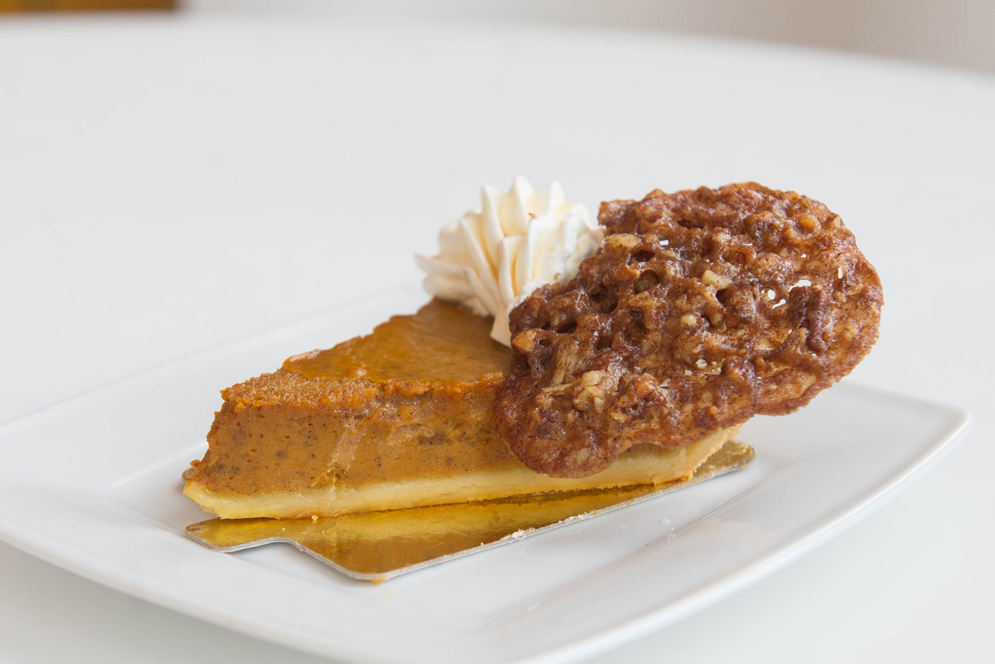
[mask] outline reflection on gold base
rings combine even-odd
[[[690,479],[661,485],[646,485],[606,490],[555,493],[482,502],[445,505],[313,519],[213,519],[188,526],[186,532],[190,538],[214,550],[231,552],[277,542],[288,543],[352,578],[378,582],[401,574],[514,541],[655,497],[747,466],[754,458],[753,448],[731,440],[703,463]]]

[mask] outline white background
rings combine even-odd
[[[995,73],[995,4],[987,0],[697,0],[532,0],[286,0],[181,0],[181,6],[190,11],[273,16],[278,14],[333,18],[456,18],[527,23],[578,25],[729,37],[888,56]]]
[[[480,183],[508,184],[518,172],[541,184],[557,177],[569,196],[594,207],[602,199],[747,179],[808,193],[840,212],[883,277],[886,301],[880,345],[853,376],[858,381],[967,407],[978,417],[974,435],[937,468],[895,501],[833,542],[751,589],[665,631],[595,660],[601,662],[702,661],[980,661],[989,653],[987,599],[995,588],[991,564],[993,391],[991,263],[995,85],[990,77],[806,51],[579,27],[330,21],[308,17],[214,17],[0,22],[0,364],[0,421],[6,421],[134,372],[293,321],[417,275],[410,255],[433,250],[435,230],[474,204]],[[0,662],[164,662],[185,659],[304,662],[318,660],[229,632],[95,586],[0,544]]]

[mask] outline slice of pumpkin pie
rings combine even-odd
[[[325,516],[501,498],[524,494],[662,483],[684,478],[735,434],[735,429],[723,429],[683,448],[666,449],[651,445],[634,446],[601,473],[583,478],[554,478],[530,470],[519,461],[492,427],[493,402],[510,364],[511,350],[489,338],[492,321],[463,307],[434,299],[414,315],[393,317],[370,334],[347,341],[330,349],[292,357],[278,370],[223,390],[224,403],[208,435],[209,451],[187,471],[185,493],[207,511],[224,518]]]
[[[395,316],[368,335],[285,361],[283,368],[227,389],[208,438],[210,449],[187,473],[186,494],[210,512],[225,518],[326,516],[564,491],[663,483],[686,478],[755,414],[780,415],[795,411],[854,368],[876,342],[883,299],[880,280],[839,217],[818,201],[749,183],[666,194],[655,190],[642,200],[603,203],[598,225],[581,206],[566,204],[557,185],[535,191],[519,178],[507,194],[485,187],[481,208],[442,230],[438,256],[418,259],[428,274],[424,286],[436,298],[414,315]]]

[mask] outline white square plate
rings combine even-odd
[[[290,354],[328,345],[369,330],[392,313],[413,311],[424,297],[405,287],[379,297],[228,348],[165,366],[112,385],[0,428],[0,538],[45,560],[116,589],[213,622],[300,649],[357,662],[424,663],[558,662],[589,656],[677,620],[766,575],[853,523],[938,459],[966,434],[971,418],[964,411],[846,384],[829,389],[804,410],[784,418],[755,418],[739,437],[756,448],[757,460],[745,470],[565,528],[375,585],[348,579],[284,544],[228,555],[211,552],[184,537],[184,526],[207,517],[181,493],[180,475],[190,460],[201,457],[220,388],[276,367]]]

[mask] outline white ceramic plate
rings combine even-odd
[[[758,418],[745,426],[740,438],[756,447],[757,459],[748,469],[619,511],[376,585],[348,579],[288,546],[276,545],[230,555],[211,552],[183,536],[184,527],[205,515],[181,494],[180,475],[190,460],[201,456],[220,388],[278,366],[287,355],[331,344],[369,329],[392,313],[413,311],[425,296],[401,287],[382,296],[264,336],[130,378],[0,428],[0,538],[54,564],[124,592],[243,632],[305,650],[356,662],[426,663],[559,662],[592,655],[682,618],[768,574],[853,523],[934,462],[968,431],[970,417],[963,411],[845,384],[827,391],[801,412],[782,418]]]

